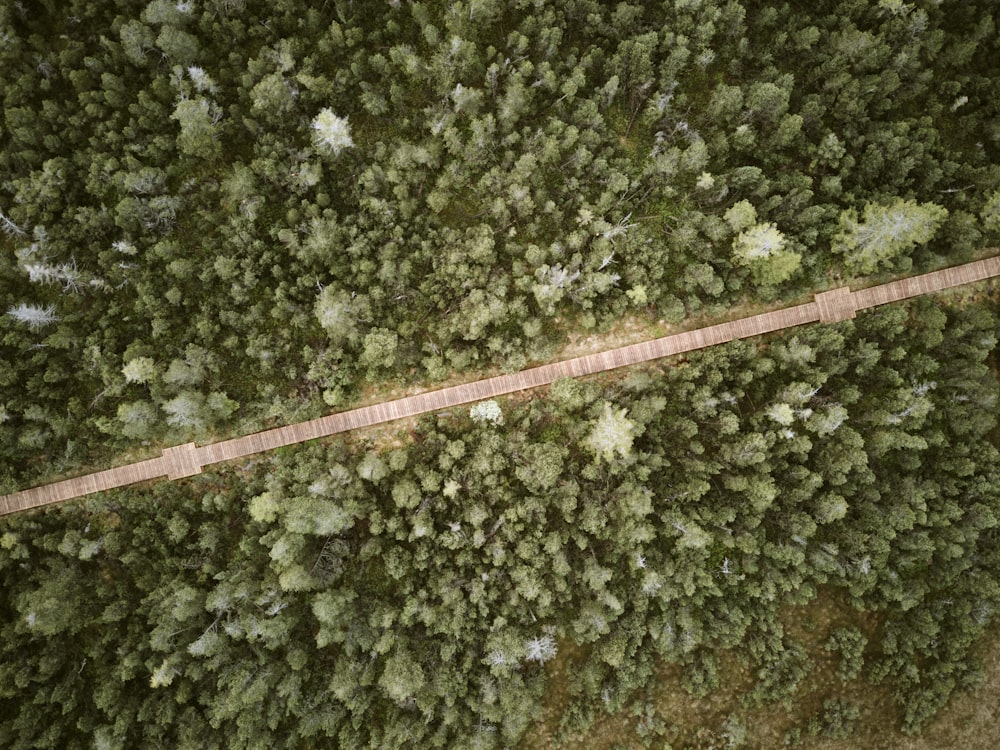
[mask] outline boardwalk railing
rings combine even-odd
[[[245,457],[249,455],[326,436],[546,385],[560,378],[585,376],[813,322],[834,322],[854,317],[857,311],[990,278],[1000,275],[1000,255],[986,259],[853,292],[847,286],[817,294],[812,302],[537,367],[326,416],[316,419],[203,446],[189,443],[165,449],[160,457],[0,496],[0,516],[161,477],[175,479],[199,474],[204,466]]]

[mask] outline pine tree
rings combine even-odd
[[[397,648],[388,660],[378,683],[390,698],[398,702],[404,701],[415,696],[426,683],[426,676],[421,666],[409,653],[405,648]]]
[[[629,455],[637,429],[635,423],[627,418],[628,409],[616,409],[609,403],[605,402],[603,413],[593,426],[584,443],[597,457],[611,463],[617,456],[623,458]]]
[[[149,382],[156,377],[157,371],[155,361],[149,357],[137,357],[127,362],[122,368],[121,372],[125,378],[126,382],[143,384]]]
[[[349,123],[346,118],[337,117],[330,108],[324,108],[314,119],[311,126],[316,143],[321,147],[334,155],[338,155],[343,149],[355,146],[351,136]]]
[[[800,265],[801,257],[798,253],[785,250],[786,238],[774,223],[758,223],[742,231],[733,241],[734,258],[736,262],[749,268],[756,283],[765,286],[772,286],[780,283],[791,277]],[[731,223],[738,220],[733,216]]]
[[[167,414],[167,423],[176,427],[198,430],[205,426],[207,417],[205,399],[203,395],[195,391],[185,390],[174,398],[163,403],[162,408]]]
[[[142,439],[149,437],[151,432],[157,421],[157,412],[154,405],[145,401],[134,401],[120,404],[117,411],[117,418],[122,424],[122,433],[128,437]]]
[[[866,203],[861,220],[853,208],[840,213],[839,232],[833,237],[831,250],[843,254],[848,268],[852,273],[869,274],[884,266],[892,267],[894,261],[917,245],[928,243],[949,213],[946,209],[934,203],[918,203],[913,200],[897,199],[889,205]]]
[[[503,425],[504,421],[502,410],[496,400],[491,399],[476,404],[470,408],[470,418],[477,423],[485,423],[497,426]]]
[[[203,97],[181,100],[170,117],[179,123],[181,129],[176,142],[181,152],[197,158],[210,159],[220,154],[217,124],[221,118],[221,112],[215,104]]]
[[[315,316],[334,344],[339,344],[357,338],[356,325],[356,314],[351,296],[348,292],[339,290],[332,286],[326,286],[319,295],[315,304]]]
[[[34,329],[38,329],[56,322],[60,319],[56,313],[53,305],[43,306],[35,304],[23,303],[8,308],[7,314],[18,322],[23,323]]]

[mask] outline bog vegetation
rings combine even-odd
[[[369,382],[443,379],[463,369],[516,368],[550,356],[567,332],[607,328],[626,313],[673,322],[740,303],[790,298],[852,275],[894,274],[965,260],[1000,236],[1000,53],[990,3],[866,2],[468,2],[44,1],[0,6],[0,490],[5,491],[146,447],[292,421],[349,404]],[[807,651],[783,630],[779,613],[832,588],[881,623],[871,634],[842,628],[828,634],[843,677],[886,685],[902,708],[902,729],[916,732],[953,692],[977,684],[970,650],[998,606],[998,459],[989,439],[997,409],[995,296],[917,301],[757,342],[738,342],[619,378],[557,383],[544,397],[426,418],[392,445],[361,438],[293,449],[179,483],[123,491],[3,522],[1,538],[0,745],[16,748],[179,746],[505,747],[518,743],[546,693],[546,665],[571,643],[583,648],[566,735],[626,705],[650,683],[659,659],[677,664],[693,694],[719,689],[719,649],[732,649],[756,674],[748,705],[787,700],[811,671]],[[849,733],[856,711],[839,693],[828,697],[816,733]],[[663,742],[647,715],[648,743]]]

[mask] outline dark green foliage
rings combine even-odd
[[[809,733],[815,736],[821,736],[825,738],[842,740],[851,737],[854,731],[854,724],[860,713],[858,707],[848,701],[840,699],[830,699],[824,701],[822,711],[810,719],[808,726]]]
[[[449,377],[460,369],[515,368],[551,355],[567,331],[612,326],[628,310],[669,321],[814,289],[843,269],[903,271],[961,259],[1000,238],[997,36],[990,3],[596,3],[263,3],[258,0],[45,2],[0,6],[0,491],[156,443],[290,422],[351,401],[370,380]],[[738,342],[604,384],[565,381],[499,420],[430,417],[392,450],[364,442],[297,448],[181,483],[127,491],[4,522],[0,543],[0,744],[6,747],[501,747],[520,738],[545,690],[544,664],[569,640],[584,650],[562,727],[568,734],[624,706],[651,680],[656,655],[680,663],[688,689],[705,696],[720,685],[719,649],[733,648],[758,677],[748,701],[789,700],[811,667],[804,650],[784,633],[778,613],[833,585],[858,608],[881,613],[878,633],[833,632],[841,678],[887,682],[913,732],[958,689],[977,684],[971,648],[998,606],[998,454],[986,438],[995,424],[997,385],[985,360],[997,343],[995,307],[947,308],[927,299],[755,344]],[[834,738],[849,731],[855,709],[828,701],[807,730]],[[315,118],[328,109],[350,132],[318,134]],[[648,738],[665,732],[648,711],[637,716]],[[886,217],[926,219],[897,232]],[[780,238],[782,254],[761,259],[761,247]]]
[[[1000,461],[985,437],[999,388],[983,363],[997,342],[994,321],[981,307],[943,308],[922,301],[861,315],[855,322],[810,328],[755,346],[742,341],[692,355],[685,365],[650,369],[607,384],[562,382],[520,408],[505,404],[502,424],[460,416],[425,417],[410,442],[384,449],[362,443],[303,446],[196,479],[135,489],[5,521],[0,546],[4,691],[0,696],[0,743],[7,747],[86,747],[98,739],[130,746],[201,744],[230,747],[299,747],[303,742],[368,747],[500,746],[514,743],[535,716],[546,683],[543,664],[570,641],[580,644],[561,732],[571,734],[626,706],[651,681],[655,655],[681,663],[687,689],[704,696],[720,687],[719,649],[731,649],[758,677],[746,699],[751,705],[791,699],[812,665],[803,648],[785,634],[778,616],[786,606],[810,601],[819,585],[843,589],[859,608],[882,613],[883,627],[870,639],[851,629],[833,631],[827,645],[841,654],[840,677],[887,681],[903,708],[905,730],[916,730],[956,688],[974,686],[977,674],[970,650],[1000,602],[995,538]],[[635,428],[631,451],[596,461],[587,438],[608,404],[626,411]],[[848,736],[857,708],[829,699],[807,728],[814,735]],[[636,718],[649,738],[666,731],[650,714]]]
[[[844,681],[855,679],[860,673],[864,663],[864,652],[868,639],[859,629],[852,626],[834,630],[824,647],[827,651],[839,652],[841,661],[837,669],[837,675]]]
[[[550,355],[569,327],[609,326],[628,309],[673,321],[706,308],[716,313],[743,296],[765,300],[815,287],[845,261],[865,270],[878,262],[897,271],[964,257],[997,236],[997,39],[989,3],[963,3],[961,9],[853,2],[779,6],[732,2],[638,4],[567,0],[536,8],[517,3],[262,3],[257,0],[89,3],[15,5],[0,12],[0,78],[4,115],[0,130],[1,311],[25,304],[52,310],[53,321],[34,328],[1,316],[0,455],[21,483],[100,460],[142,440],[175,441],[236,426],[245,431],[349,402],[368,378],[446,377],[458,369],[497,365],[510,370]],[[917,206],[935,221],[890,234],[888,245],[840,256],[829,248],[862,241],[841,222],[870,206]],[[747,240],[726,218],[737,204],[753,207],[759,224],[785,239],[780,252],[746,262]],[[185,385],[165,379],[166,369],[194,346],[212,355],[200,381]],[[312,125],[327,110],[349,124],[349,147],[323,148]],[[160,373],[144,384],[125,380],[121,368],[137,356],[156,359]]]

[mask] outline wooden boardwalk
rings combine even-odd
[[[813,322],[834,322],[855,317],[857,311],[994,277],[1000,275],[1000,255],[986,259],[852,292],[847,286],[817,294],[812,302],[537,367],[326,416],[316,419],[203,446],[190,443],[165,449],[160,457],[0,496],[0,515],[19,512],[122,486],[163,477],[177,479],[201,473],[202,467],[326,436],[547,385],[560,378],[585,376]]]

